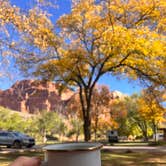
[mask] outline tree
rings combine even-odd
[[[152,125],[153,132],[155,136],[155,141],[156,143],[156,138],[157,130],[159,123],[163,121],[164,120],[164,116],[166,112],[165,108],[163,107],[162,102],[164,101],[163,96],[163,92],[158,90],[157,90],[155,86],[152,86],[142,91],[142,94],[139,100],[138,99],[139,109],[139,113],[145,120],[150,122]]]
[[[140,112],[141,111],[139,111],[142,106],[140,102],[139,103],[140,97],[138,94],[134,94],[131,96],[126,98],[124,102],[125,102],[126,107],[127,111],[127,119],[128,123],[131,127],[131,131],[130,132],[134,133],[133,130],[134,128],[138,128],[145,141],[148,141],[149,132],[150,128],[150,124],[148,120],[143,117]]]
[[[95,134],[94,135],[95,141],[97,138],[97,131],[101,131],[103,130],[105,131],[111,127],[113,122],[110,118],[110,101],[112,100],[112,96],[110,91],[108,87],[103,85],[96,85],[92,95],[91,110],[92,125],[91,130],[90,132]],[[73,95],[67,103],[66,108],[66,115],[70,120],[77,118],[76,123],[78,120],[78,122],[83,120],[83,117],[81,109],[81,104],[78,93],[75,93],[75,95]]]
[[[114,120],[117,124],[117,127],[119,135],[126,136],[132,135],[139,136],[143,136],[144,140],[147,141],[148,141],[148,137],[152,132],[150,122],[147,116],[147,119],[141,114],[140,109],[141,109],[145,106],[144,104],[139,102],[141,98],[141,96],[137,94],[134,94],[130,96],[127,96],[122,99],[113,100],[112,104],[111,105],[111,115]]]
[[[116,125],[116,129],[118,130],[118,134],[121,136],[131,136],[129,135],[138,136],[143,136],[146,141],[148,140],[148,136],[150,132],[149,133],[150,126],[147,120],[143,119],[139,113],[138,109],[139,107],[138,100],[140,95],[134,94],[130,96],[124,96],[123,98],[119,98],[115,99],[111,102],[110,111],[112,122],[113,120]]]
[[[63,119],[60,115],[55,112],[48,112],[42,111],[40,115],[37,117],[35,122],[37,127],[38,132],[38,134],[39,132],[43,139],[43,142],[46,142],[46,135],[49,134],[58,134],[59,136],[59,137],[63,134],[65,129],[65,125]]]
[[[136,125],[140,130],[141,131],[145,141],[148,141],[149,132],[152,131],[153,131],[154,134],[156,134],[157,128],[159,123],[163,121],[164,119],[165,110],[163,106],[162,105],[163,100],[164,102],[163,93],[165,92],[158,90],[155,86],[151,86],[150,88],[144,89],[140,95],[133,94],[132,96],[126,98],[124,102],[125,103],[128,114],[127,118],[131,126],[135,126]]]
[[[110,91],[108,87],[103,85],[101,86],[98,85],[94,88],[92,96],[91,109],[92,127],[92,128],[94,131],[94,135],[95,141],[97,138],[97,132],[99,129],[99,127],[104,128],[105,131],[107,129],[111,126],[110,122],[111,123],[109,107],[110,107],[111,95]],[[106,126],[108,127],[103,127],[104,124],[106,124]],[[106,122],[107,122],[108,122],[107,125]]]
[[[68,135],[70,136],[75,135],[75,140],[77,143],[80,135],[81,133],[82,135],[82,121],[83,120],[79,119],[76,115],[69,118],[69,124],[70,128],[69,126],[69,131]]]
[[[109,0],[95,0],[81,1],[74,0],[73,2],[72,9],[70,13],[61,17],[57,22],[56,31],[48,15],[38,8],[29,11],[28,15],[22,15],[20,11],[12,11],[19,16],[19,22],[14,18],[9,19],[18,29],[24,38],[24,47],[16,47],[19,52],[20,57],[18,58],[23,70],[28,70],[36,75],[46,79],[63,82],[66,85],[79,87],[79,92],[81,104],[84,123],[84,129],[85,141],[89,141],[91,138],[91,104],[93,91],[97,82],[104,74],[109,73],[116,75],[126,76],[133,79],[142,78],[140,79],[151,81],[165,86],[166,82],[165,69],[166,56],[165,43],[165,11],[165,0],[152,0],[148,1],[142,0],[129,0],[131,1]],[[29,46],[35,48],[30,52]]]
[[[1,118],[0,125],[0,129],[2,130],[6,129],[4,130],[7,130],[9,126],[7,123],[9,121],[10,117],[10,111],[9,110],[2,107],[0,107],[0,120]]]
[[[0,125],[0,129],[5,130],[12,130],[19,131],[23,132],[24,130],[25,124],[27,119],[28,119],[24,114],[25,117],[24,118],[22,117],[23,115],[21,116],[22,115],[17,112],[6,108],[0,107],[0,120],[1,118]]]

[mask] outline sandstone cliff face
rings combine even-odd
[[[22,80],[24,81],[17,82],[9,89],[4,91],[0,91],[0,105],[7,108],[18,111],[23,112],[31,113],[35,113],[42,110],[53,111],[54,111],[60,107],[63,100],[68,99],[72,95],[72,91],[69,91],[60,97],[58,93],[57,86],[55,83],[50,82],[46,82],[30,80]]]
[[[37,113],[37,112],[42,110],[51,111],[59,111],[63,114],[65,110],[65,106],[67,102],[74,94],[74,92],[68,89],[67,89],[60,95],[59,96],[58,89],[58,85],[52,82],[48,82],[31,80],[23,80],[15,83],[11,88],[4,91],[0,90],[0,106],[21,112],[26,113],[33,113],[31,114]],[[116,91],[112,91],[114,92],[111,92],[112,96],[112,99],[119,98],[126,96],[120,92]]]

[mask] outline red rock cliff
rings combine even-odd
[[[72,94],[72,92],[68,93],[70,95],[65,95],[67,96],[65,98],[62,94],[62,98],[59,96],[56,84],[51,82],[46,82],[30,80],[22,80],[24,81],[19,81],[14,84],[11,88],[4,91],[0,91],[0,105],[7,108],[18,111],[23,112],[31,113],[35,113],[41,110],[53,111],[57,109],[61,104],[62,100],[66,99],[67,97],[68,96],[68,99]]]

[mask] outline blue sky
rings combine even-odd
[[[139,93],[142,88],[138,85],[138,82],[129,82],[128,79],[123,79],[121,80],[117,79],[114,77],[107,74],[108,75],[105,75],[100,79],[98,83],[108,85],[111,91],[116,90],[121,91],[121,92],[126,94]],[[70,12],[71,2],[71,0],[57,0],[59,8],[55,10],[51,9],[48,11],[52,13],[52,18],[50,18],[54,21],[60,16],[63,14],[68,13]],[[21,80],[26,78],[20,77],[19,72],[18,74],[15,70],[13,75],[11,71],[11,78],[7,77],[0,78],[0,89],[4,89],[3,90],[8,88],[18,80]],[[12,4],[14,4],[17,6],[21,7],[22,9],[26,9],[30,3],[29,4],[29,0],[11,0]],[[11,70],[12,72],[12,69]]]
[[[115,77],[108,74],[104,75],[104,76],[100,78],[99,83],[99,84],[103,84],[109,86],[110,90],[112,91],[117,90],[125,94],[130,95],[134,93],[139,93],[143,87],[141,87],[140,83],[136,81],[132,81],[127,79],[128,78],[120,79]]]
[[[142,88],[139,84],[138,82],[134,81],[132,81],[132,82],[127,79],[121,79],[121,80],[114,77],[110,75],[103,75],[105,76],[101,77],[98,83],[101,84],[107,85],[110,89],[112,91],[117,90],[125,94],[126,94],[130,95],[134,93],[138,93],[140,92]],[[17,80],[28,79],[26,78],[20,77],[18,72],[17,74],[16,72],[16,75],[15,73],[13,77],[11,73],[11,76],[9,77],[5,77],[0,79],[0,89],[4,90],[10,88]]]

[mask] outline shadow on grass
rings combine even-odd
[[[138,152],[132,153],[134,152],[118,153],[107,152],[109,151],[105,152],[102,152],[102,166],[151,166],[166,165],[166,154],[164,153],[154,153]]]
[[[101,156],[102,162],[102,166],[151,166],[166,165],[166,155],[165,153],[139,152],[125,151],[127,152],[114,152],[109,150],[103,151],[102,149]],[[19,156],[37,156],[42,158],[42,160],[44,156],[44,152],[39,152],[25,151],[27,152],[23,152],[5,153],[1,153],[0,156],[0,166],[7,166],[14,160]]]

